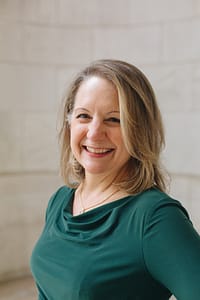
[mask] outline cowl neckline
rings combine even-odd
[[[103,234],[104,238],[113,229],[111,225],[116,218],[119,213],[120,208],[127,205],[131,201],[133,201],[133,195],[126,196],[92,209],[88,211],[78,215],[73,216],[72,212],[75,189],[66,188],[66,192],[65,192],[59,208],[57,212],[54,228],[56,235],[60,237],[60,238],[77,241],[79,242],[89,240],[87,241],[92,241],[102,237]]]

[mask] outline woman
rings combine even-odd
[[[159,158],[164,142],[162,121],[152,88],[144,74],[135,67],[125,62],[113,60],[101,60],[95,62],[78,74],[71,86],[65,100],[63,125],[60,134],[62,148],[61,155],[61,170],[66,186],[60,188],[51,198],[47,209],[45,226],[41,236],[34,249],[31,261],[31,266],[39,292],[39,299],[70,300],[137,300],[167,300],[173,294],[180,300],[197,300],[200,296],[200,237],[194,229],[185,210],[179,202],[169,197],[166,193],[164,174],[159,162]]]

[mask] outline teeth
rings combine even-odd
[[[96,148],[88,147],[86,145],[86,148],[89,152],[94,153],[100,154],[105,153],[111,150],[111,149],[100,148]]]

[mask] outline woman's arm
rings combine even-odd
[[[144,259],[148,270],[152,276],[170,290],[175,295],[178,300],[196,300],[200,298],[200,237],[194,228],[184,208],[177,201],[162,201],[160,204],[153,208],[148,215],[144,230],[143,243]]]

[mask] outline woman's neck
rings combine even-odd
[[[75,195],[75,199],[73,207],[73,214],[76,215],[87,211],[91,209],[99,206],[126,196],[129,194],[125,191],[120,189],[113,177],[109,176],[99,176],[87,174],[77,189]]]
[[[112,190],[115,190],[120,189],[116,186],[115,181],[116,181],[114,177],[115,176],[103,175],[105,176],[101,175],[87,174],[86,175],[82,183],[81,182],[81,187],[84,191],[87,194],[93,192],[96,194]]]

